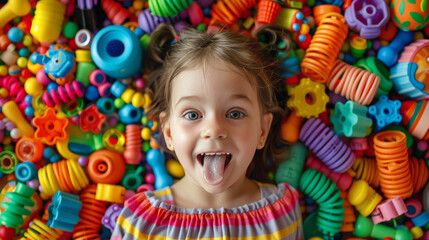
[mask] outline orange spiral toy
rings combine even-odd
[[[335,12],[331,12],[324,15],[307,50],[304,58],[301,64],[301,70],[304,75],[315,81],[324,83],[326,82],[339,52],[348,34],[348,26],[343,16]]]
[[[232,25],[236,23],[239,19],[243,18],[246,14],[252,7],[256,5],[256,0],[220,0],[212,6],[211,14],[212,18],[211,23],[220,23],[228,25]]]
[[[270,23],[268,24],[274,23],[274,22],[278,16],[281,10],[281,6],[279,2],[271,0],[261,0],[258,5],[258,13],[257,18],[258,22],[263,23]]]
[[[340,232],[353,232],[354,230],[354,225],[356,221],[356,219],[355,212],[353,207],[348,200],[347,192],[345,191],[341,191],[341,193],[340,197],[344,200],[343,204],[344,208],[344,212],[343,214],[344,216],[343,223],[340,229]]]
[[[71,160],[63,160],[50,164],[48,164],[38,170],[38,175],[40,184],[42,187],[43,191],[46,196],[51,196],[57,192],[57,191],[61,191],[75,194],[85,188],[89,183],[89,181],[86,174],[80,165],[79,165],[76,160],[69,159]]]
[[[375,74],[370,72],[350,65],[346,63],[339,60],[336,60],[332,69],[329,77],[326,83],[327,87],[332,91],[343,96],[348,99],[364,105],[369,105],[373,99],[378,89],[380,82],[380,77]]]
[[[107,203],[95,199],[96,189],[96,185],[92,184],[87,187],[82,191],[80,195],[80,199],[82,203],[82,207],[79,216],[81,221],[76,224],[73,230],[72,238],[75,240],[86,240],[90,239],[99,240],[99,231],[101,227],[102,223],[101,221],[103,217],[107,207]]]
[[[379,133],[374,136],[374,146],[377,162],[377,166],[379,174],[381,190],[384,194],[385,197],[390,198],[401,197],[404,199],[410,197],[413,193],[413,182],[411,177],[406,144],[406,135],[400,131],[385,131]]]
[[[380,182],[378,172],[376,159],[374,158],[357,157],[354,162],[352,166],[348,171],[349,174],[356,179],[359,180],[361,179],[364,180],[373,187],[375,188],[379,187]]]
[[[142,159],[141,146],[141,134],[140,130],[141,130],[140,126],[135,124],[131,124],[126,126],[125,137],[125,150],[123,154],[126,164],[130,164],[135,165],[139,164]]]
[[[418,159],[414,157],[413,157],[409,159],[410,170],[412,179],[413,179],[414,193],[416,193],[420,191],[426,185],[428,178],[428,169],[423,159]]]

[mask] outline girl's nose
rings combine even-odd
[[[201,132],[201,137],[207,139],[223,139],[227,137],[227,131],[225,125],[226,124],[222,122],[222,120],[217,117],[210,117],[205,119],[205,124]]]

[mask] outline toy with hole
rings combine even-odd
[[[363,238],[370,237],[382,239],[388,237],[395,240],[409,240],[413,239],[412,235],[405,226],[397,229],[393,228],[380,224],[374,225],[369,218],[366,218],[361,215],[359,215],[356,221],[355,225],[355,229],[353,233],[355,236]]]
[[[413,1],[401,0],[391,0],[390,3],[391,20],[396,26],[404,30],[411,31],[415,31],[424,29],[428,25],[429,21],[429,10],[428,8],[429,4],[429,0],[417,0]]]

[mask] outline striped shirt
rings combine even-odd
[[[302,221],[298,199],[298,192],[286,183],[282,183],[277,186],[258,183],[261,191],[261,200],[235,208],[203,209],[192,209],[175,206],[173,196],[169,187],[151,192],[139,193],[126,201],[125,206],[117,220],[116,226],[112,234],[111,240],[158,239],[176,240],[181,239],[227,240],[238,239],[248,240],[285,239],[304,239],[302,231]]]

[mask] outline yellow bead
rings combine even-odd
[[[128,88],[122,93],[121,98],[124,102],[128,104],[131,103],[132,98],[135,92],[136,91],[130,88]]]
[[[310,26],[307,24],[302,24],[301,26],[300,33],[303,34],[308,34],[310,30]]]
[[[28,61],[26,57],[20,57],[17,59],[17,63],[18,67],[21,67],[19,68],[23,69],[27,67],[27,63]]]
[[[25,35],[23,39],[23,42],[22,42],[24,46],[28,46],[32,45],[33,41],[32,37],[29,35]]]
[[[134,2],[133,0],[133,8],[137,10],[142,10],[144,6],[144,5],[143,1],[139,0],[135,0]]]
[[[28,61],[27,65],[27,69],[35,75],[42,67],[43,69],[43,65],[37,64],[38,63],[34,64],[30,61]]]
[[[133,96],[131,102],[134,107],[139,108],[143,106],[144,104],[144,95],[142,93],[138,92],[136,92]]]
[[[38,81],[37,81],[36,77],[31,77],[27,79],[24,84],[24,88],[27,93],[28,94],[32,96],[36,96],[40,94],[43,90],[43,85]]]
[[[105,184],[98,183],[97,186],[95,199],[109,202],[122,204],[124,202],[124,198],[125,188],[122,186],[117,185]]]
[[[0,76],[4,77],[5,76],[8,74],[8,70],[7,66],[3,65],[1,65],[0,68]]]
[[[147,107],[151,105],[152,101],[152,100],[148,94],[144,94],[144,100],[145,98],[143,108],[146,109]]]
[[[156,130],[158,126],[158,122],[153,120],[153,125],[151,129],[152,131],[156,131]]]
[[[141,136],[144,141],[146,141],[150,140],[152,133],[152,131],[148,128],[146,127],[142,129],[141,132]]]
[[[5,88],[0,88],[0,97],[5,98],[9,96],[9,91]]]
[[[410,231],[413,237],[413,239],[418,239],[422,237],[423,235],[423,230],[419,227],[414,227],[410,229]]]
[[[176,178],[181,178],[185,175],[184,170],[179,161],[171,158],[167,160],[166,165],[167,172],[173,177]]]

